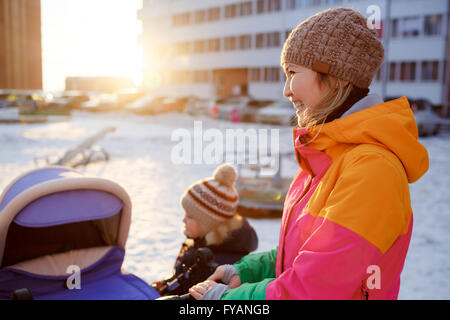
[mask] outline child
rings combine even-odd
[[[257,248],[258,239],[254,230],[249,224],[246,219],[236,213],[239,197],[235,186],[237,175],[235,168],[230,164],[223,164],[216,168],[211,178],[200,180],[189,187],[181,197],[181,204],[185,210],[184,225],[184,230],[187,240],[183,243],[175,263],[173,276],[153,284],[162,295],[179,295],[187,293],[189,288],[199,282],[203,281],[214,272],[215,268],[218,264],[232,264]]]

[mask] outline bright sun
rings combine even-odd
[[[41,18],[42,30],[43,79],[45,90],[63,90],[66,76],[120,76],[132,78],[137,86],[142,83],[142,49],[137,40],[137,36],[141,31],[141,26],[137,18],[137,10],[141,5],[141,0],[41,0],[42,20]]]

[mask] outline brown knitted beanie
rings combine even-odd
[[[222,164],[213,172],[213,177],[201,180],[191,185],[181,197],[181,203],[185,211],[187,216],[196,220],[199,228],[200,237],[204,236],[216,227],[221,223],[231,218],[235,215],[239,198],[238,193],[235,187],[235,183],[237,178],[237,172],[233,165],[229,164]]]
[[[371,30],[367,26],[366,18],[359,12],[349,8],[331,8],[313,15],[294,28],[285,42],[281,55],[281,67],[285,63],[292,63],[304,66],[318,72],[329,74],[337,78],[350,81],[354,85],[360,88],[368,88],[374,76],[384,59],[384,48],[381,42],[377,39],[375,30]]]

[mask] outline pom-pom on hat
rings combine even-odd
[[[230,219],[235,215],[239,198],[238,193],[235,186],[237,177],[237,172],[233,165],[229,164],[222,164],[215,169],[212,177],[198,181],[190,186],[181,197],[181,204],[185,210],[187,216],[196,220],[199,228],[200,237],[204,236],[216,227],[221,223]]]

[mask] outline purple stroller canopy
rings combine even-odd
[[[131,274],[123,274],[121,270],[131,218],[131,201],[125,190],[117,184],[109,180],[93,177],[85,177],[72,169],[63,167],[45,167],[24,174],[12,182],[0,196],[0,299],[7,299],[13,291],[22,288],[28,288],[35,299],[154,299],[160,295],[144,281]],[[68,265],[83,266],[81,270],[82,284],[81,290],[68,290],[63,286],[66,282]]]
[[[29,227],[40,227],[56,225],[74,222],[106,218],[118,213],[122,208],[123,204],[118,198],[111,194],[103,191],[93,190],[74,190],[72,191],[64,191],[47,195],[35,200],[29,204],[18,213],[14,219],[14,222],[22,226]],[[0,211],[13,199],[26,190],[39,184],[48,181],[56,179],[62,179],[70,177],[82,177],[81,175],[69,169],[64,168],[54,169],[45,169],[33,172],[16,181],[7,192],[0,206]]]
[[[7,252],[7,247],[17,249],[21,248],[28,250],[25,241],[33,241],[31,237],[38,237],[34,247],[41,241],[41,235],[46,236],[46,240],[42,238],[42,246],[46,245],[46,251],[50,250],[48,246],[51,240],[51,233],[59,231],[59,236],[63,238],[65,233],[71,232],[70,238],[77,235],[80,240],[74,239],[79,245],[83,244],[90,246],[95,245],[92,238],[87,238],[101,226],[102,233],[101,238],[108,237],[106,244],[117,245],[124,248],[128,234],[131,218],[131,202],[125,190],[115,183],[105,179],[85,176],[69,168],[56,166],[42,168],[28,172],[16,179],[8,186],[0,197],[0,265],[5,267],[4,259]],[[9,238],[23,246],[15,248]],[[31,257],[33,253],[29,252],[27,256]],[[83,241],[83,237],[91,242]],[[43,229],[40,234],[37,229]],[[23,235],[28,234],[28,240]],[[80,228],[78,233],[75,228]],[[60,229],[54,229],[60,225]],[[19,258],[8,261],[15,261]]]
[[[25,227],[41,227],[58,225],[82,221],[94,220],[111,217],[121,211],[123,205],[121,201],[114,196],[106,192],[93,190],[75,190],[61,192],[45,196],[34,201],[28,205],[15,217],[14,222]]]
[[[28,189],[41,183],[56,179],[61,179],[71,177],[83,177],[80,174],[68,168],[60,168],[52,167],[50,168],[46,168],[39,170],[33,171],[20,177],[9,186],[6,190],[6,192],[0,204],[0,212],[16,197]]]

